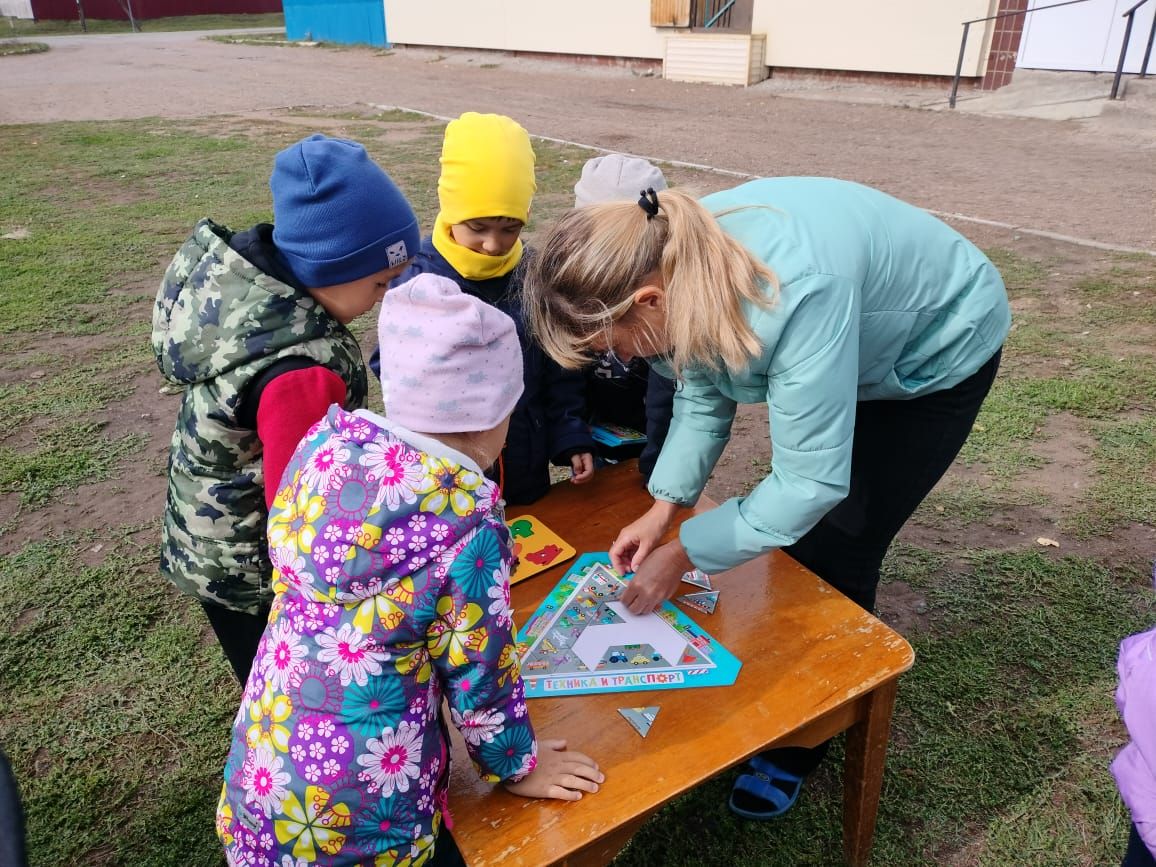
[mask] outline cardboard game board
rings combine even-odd
[[[534,516],[526,515],[511,520],[507,522],[511,532],[511,539],[517,564],[510,576],[510,584],[513,585],[553,566],[567,561],[576,554],[576,550]]]
[[[735,682],[742,663],[668,601],[657,613],[635,617],[619,600],[627,582],[610,570],[607,554],[588,554],[579,558],[517,636],[527,697],[534,697],[730,685]]]
[[[627,445],[644,443],[648,440],[645,434],[631,428],[609,423],[599,423],[591,426],[591,437],[597,442],[612,448]]]

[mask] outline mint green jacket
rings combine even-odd
[[[779,279],[779,294],[772,308],[748,310],[749,321],[764,351],[742,372],[686,369],[675,398],[673,423],[650,481],[650,492],[658,499],[688,505],[696,502],[727,442],[738,403],[768,403],[774,468],[748,497],[734,499],[681,525],[681,541],[694,564],[710,574],[726,570],[769,550],[796,542],[848,494],[857,401],[907,399],[952,387],[976,372],[1002,346],[1010,327],[1010,311],[1004,283],[992,263],[967,239],[926,212],[875,190],[850,182],[821,178],[777,178],[754,181],[702,199],[726,231],[771,268]]]

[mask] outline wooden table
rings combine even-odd
[[[645,821],[665,803],[770,746],[814,746],[843,731],[848,731],[844,776],[844,852],[849,865],[866,865],[872,843],[897,680],[915,658],[906,640],[785,555],[777,551],[713,578],[721,597],[713,616],[683,609],[744,663],[734,686],[534,699],[528,704],[539,737],[565,737],[572,747],[594,756],[607,775],[600,792],[573,803],[524,799],[480,781],[455,731],[450,801],[456,840],[470,867],[563,864],[604,864],[611,860]],[[582,553],[606,551],[620,529],[651,505],[633,462],[599,470],[594,481],[582,487],[560,483],[546,498],[527,509],[510,509],[509,517],[533,513]],[[570,565],[562,564],[516,585],[512,593],[517,625],[525,622]],[[656,705],[662,708],[647,738],[643,741],[617,712],[618,707]]]

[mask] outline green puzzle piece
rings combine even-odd
[[[508,524],[513,538],[530,538],[533,534],[533,525],[531,521],[527,519],[519,519]]]

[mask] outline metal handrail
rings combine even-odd
[[[1114,100],[1118,99],[1119,88],[1126,56],[1130,41],[1135,12],[1149,0],[1140,0],[1120,16],[1126,17],[1127,21],[1121,49],[1109,99]],[[1156,39],[1156,15],[1154,15],[1152,27],[1150,31],[1144,56],[1141,65],[1139,78],[1146,78],[1147,68],[1152,51],[1154,39]]]
[[[949,100],[949,107],[954,108],[956,104],[956,99],[970,26],[972,24],[1017,15],[1023,15],[1048,9],[1081,3],[1088,0],[1066,0],[1066,2],[1057,3],[1049,5],[1015,11],[1001,13],[994,15],[962,22],[964,28],[961,40],[961,44]],[[1139,6],[1149,0],[1140,0]]]
[[[704,23],[704,28],[712,28],[718,20],[728,13],[735,4],[736,0],[729,0],[722,8]],[[1141,0],[1141,3],[1148,1],[1146,0]]]
[[[712,29],[721,21],[723,27],[729,26],[731,12],[737,1],[735,0],[692,0],[690,8],[690,25],[695,28]],[[715,10],[716,2],[719,8]]]

